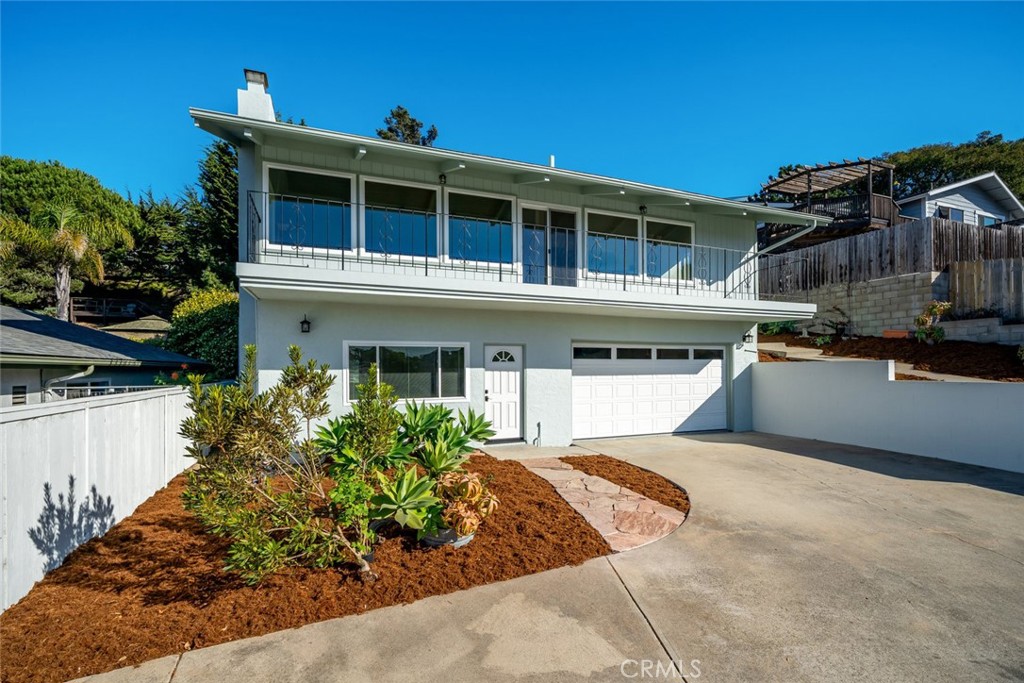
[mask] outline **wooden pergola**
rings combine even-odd
[[[829,190],[856,182],[867,177],[869,192],[872,191],[874,172],[887,171],[889,178],[890,197],[891,193],[894,166],[890,163],[875,159],[859,159],[855,161],[831,162],[826,165],[804,166],[797,170],[762,185],[764,191],[790,195],[810,194]]]

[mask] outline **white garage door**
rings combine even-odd
[[[719,348],[636,346],[575,345],[573,349],[572,390],[573,438],[590,438],[722,429],[727,429],[727,411],[726,390],[723,383],[724,350]]]

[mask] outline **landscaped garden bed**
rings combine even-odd
[[[270,575],[257,585],[248,585],[239,575],[223,570],[229,541],[207,533],[181,502],[186,476],[179,476],[101,538],[87,542],[20,601],[0,616],[0,635],[3,681],[57,682],[135,664],[158,657],[402,603],[582,562],[612,552],[599,533],[571,508],[546,481],[527,471],[520,463],[475,454],[467,465],[469,471],[494,477],[491,487],[502,504],[465,548],[426,548],[409,533],[387,535],[374,547],[376,580],[363,581],[355,564],[325,569],[292,567]]]
[[[990,380],[1013,382],[1024,382],[1024,364],[1018,356],[1017,347],[1011,345],[989,344],[949,340],[934,344],[921,343],[914,339],[898,339],[874,337],[862,337],[836,340],[820,347],[816,346],[813,337],[803,337],[798,334],[785,333],[777,335],[760,335],[759,342],[770,343],[783,343],[787,345],[821,349],[825,355],[829,355],[877,360],[892,360],[912,364],[916,370],[973,377]]]
[[[327,367],[306,360],[295,346],[277,385],[260,394],[255,391],[252,347],[238,386],[202,386],[194,379],[190,414],[180,429],[198,466],[180,475],[104,535],[84,543],[21,600],[0,615],[0,681],[61,682],[199,648],[580,563],[612,552],[608,541],[545,480],[516,461],[502,461],[474,451],[469,442],[493,436],[489,423],[470,411],[455,416],[447,408],[407,402],[400,412],[392,387],[378,380],[374,365],[358,386],[358,397],[350,414],[315,427],[330,412],[325,398],[334,379]],[[685,493],[658,475],[603,456],[573,459],[576,466],[684,511],[689,508]]]

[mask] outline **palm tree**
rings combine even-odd
[[[41,210],[33,214],[28,224],[10,216],[3,216],[0,240],[0,251],[10,251],[12,242],[40,256],[55,269],[56,318],[67,321],[70,317],[70,296],[72,272],[76,271],[94,281],[101,281],[104,277],[104,266],[101,251],[116,246],[134,247],[132,235],[124,226],[114,222],[100,221],[81,211],[68,201],[46,203]]]

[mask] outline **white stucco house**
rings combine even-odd
[[[261,384],[274,381],[292,342],[339,373],[331,406],[345,412],[372,362],[402,396],[486,412],[500,438],[540,445],[564,445],[581,438],[704,430],[748,430],[752,426],[750,364],[756,361],[756,323],[812,317],[814,305],[762,300],[757,293],[756,222],[792,222],[809,230],[828,219],[618,179],[532,164],[276,122],[265,73],[246,71],[247,89],[238,91],[238,113],[190,109],[196,126],[236,146],[239,160],[239,239],[240,344],[257,344]]]
[[[993,226],[1010,221],[1024,220],[1024,205],[995,171],[991,171],[965,180],[934,188],[928,191],[897,201],[901,216],[918,219],[935,217],[978,226]]]

